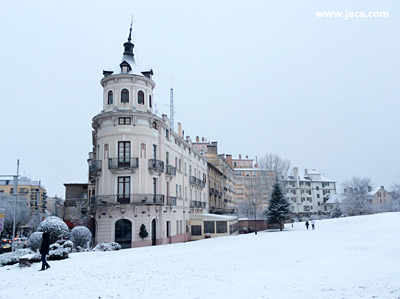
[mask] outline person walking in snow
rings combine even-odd
[[[49,244],[50,246],[49,234],[48,232],[44,232],[42,235],[42,241],[40,249],[41,258],[42,264],[42,268],[38,271],[43,271],[49,268],[50,268],[50,266],[47,262],[46,259],[46,255],[49,254]]]
[[[308,231],[309,226],[309,222],[307,220],[305,224],[305,225]]]
[[[315,230],[315,220],[313,220],[311,221],[312,229],[313,230]]]

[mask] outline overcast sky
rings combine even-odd
[[[65,196],[64,182],[87,182],[87,156],[92,149],[91,136],[91,119],[102,110],[102,88],[100,84],[103,69],[118,67],[129,31],[132,14],[135,21],[133,26],[136,57],[141,69],[153,69],[156,85],[154,97],[159,113],[169,114],[169,100],[171,81],[174,89],[175,123],[181,122],[186,135],[204,137],[209,141],[218,141],[218,152],[259,158],[269,152],[290,160],[302,173],[304,168],[320,170],[327,177],[339,182],[354,175],[371,178],[375,185],[388,187],[400,181],[400,110],[399,95],[400,5],[398,0],[354,1],[282,1],[226,1],[34,1],[0,0],[0,174],[16,174],[16,161],[20,158],[20,174],[42,182],[50,196]],[[389,12],[388,18],[318,18],[315,11],[351,12]]]

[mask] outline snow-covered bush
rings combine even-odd
[[[72,251],[73,245],[72,241],[69,240],[65,242],[62,244],[62,247],[68,250],[70,254]]]
[[[66,248],[59,247],[55,249],[50,251],[49,254],[48,260],[58,260],[65,259],[69,257],[69,250],[70,249]],[[57,244],[53,244],[51,245],[55,245]],[[58,243],[57,245],[59,245]]]
[[[41,244],[42,240],[42,232],[34,232],[29,238],[27,242],[27,247],[31,249],[31,250],[36,252],[36,251],[40,249]]]
[[[68,227],[62,219],[58,217],[54,216],[50,216],[41,222],[38,228],[39,233],[40,232],[48,232],[50,235],[50,244],[55,243],[60,237],[61,239],[63,235],[68,233]]]
[[[50,251],[59,249],[61,246],[60,244],[56,243],[52,244],[49,246],[49,249]]]
[[[92,237],[92,235],[90,231],[87,227],[83,226],[78,226],[74,228],[73,228],[71,232],[71,240],[73,243],[75,247],[87,248],[90,246],[90,242]]]
[[[19,258],[24,255],[34,253],[31,249],[27,248],[25,249],[18,249],[18,250],[0,255],[0,266],[11,265],[15,264],[19,262]],[[40,256],[38,253],[36,260],[40,261]]]
[[[93,251],[111,251],[120,250],[121,248],[120,244],[119,244],[115,242],[110,242],[112,243],[99,243],[94,249],[93,247]]]

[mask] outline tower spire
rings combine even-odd
[[[131,56],[135,55],[133,53],[134,44],[131,41],[132,30],[133,20],[133,16],[132,14],[132,19],[131,23],[130,28],[128,39],[128,41],[124,43],[124,53],[122,54]]]

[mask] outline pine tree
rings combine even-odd
[[[288,218],[290,211],[289,206],[290,208],[290,203],[286,200],[283,194],[281,186],[279,183],[275,183],[273,187],[273,191],[270,199],[268,208],[265,213],[269,224],[274,224],[279,222],[281,231],[283,228],[283,221]]]
[[[148,231],[147,233],[146,227],[143,223],[140,228],[139,236],[143,239],[142,240],[148,236]]]

